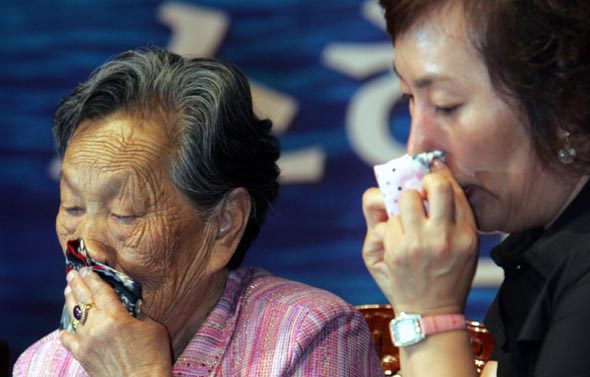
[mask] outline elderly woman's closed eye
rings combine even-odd
[[[15,366],[15,375],[73,375],[112,376],[183,375],[266,376],[297,375],[383,375],[364,318],[353,307],[328,292],[276,277],[259,268],[240,266],[247,249],[257,236],[271,202],[277,196],[279,144],[271,133],[271,121],[258,119],[253,112],[248,81],[234,65],[215,59],[185,59],[160,49],[130,51],[103,65],[61,102],[54,118],[54,134],[58,151],[63,158],[60,183],[61,201],[55,225],[61,248],[96,269],[112,269],[142,286],[141,311],[127,311],[120,293],[89,268],[73,269],[67,274],[66,311],[71,318],[71,331],[55,331],[23,352]]]

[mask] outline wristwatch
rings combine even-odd
[[[390,321],[390,332],[392,341],[396,347],[404,347],[416,344],[423,340],[426,336],[438,333],[455,330],[462,330],[466,329],[466,320],[463,314],[450,314],[427,316],[423,317],[419,314],[410,314],[401,312],[399,316]]]

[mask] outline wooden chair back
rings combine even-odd
[[[399,375],[400,370],[399,349],[393,345],[390,335],[389,328],[389,322],[395,317],[391,305],[361,305],[356,307],[363,315],[369,326],[375,347],[382,364],[384,370],[385,376],[394,376]],[[494,347],[494,341],[492,336],[482,323],[467,320],[467,329],[470,335],[476,369],[480,374],[489,358]]]

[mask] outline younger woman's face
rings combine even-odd
[[[408,153],[412,154],[439,149],[446,153],[447,163],[458,182],[463,188],[476,216],[480,230],[511,232],[534,226],[546,225],[559,210],[569,192],[565,192],[556,179],[541,163],[534,153],[525,118],[516,105],[500,95],[492,85],[486,67],[469,41],[465,30],[462,9],[458,6],[446,6],[443,10],[438,9],[421,19],[410,29],[396,38],[394,65],[400,79],[401,90],[409,99],[409,106],[412,119],[410,136],[408,142]]]

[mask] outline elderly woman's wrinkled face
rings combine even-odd
[[[61,202],[56,223],[57,235],[64,251],[68,240],[80,237],[85,240],[92,258],[124,272],[143,284],[143,311],[160,322],[166,322],[179,313],[174,313],[174,300],[182,300],[184,295],[195,294],[195,284],[206,284],[208,258],[211,244],[211,233],[187,199],[170,182],[167,163],[169,154],[166,136],[155,126],[146,121],[124,116],[112,116],[100,121],[82,123],[75,133],[67,149],[63,162],[60,186]]]
[[[541,165],[533,150],[524,119],[516,106],[498,94],[491,83],[486,67],[467,37],[464,27],[462,10],[456,5],[443,10],[439,9],[427,16],[395,40],[395,67],[400,77],[400,90],[408,96],[412,121],[408,149],[410,154],[439,149],[445,151],[449,167],[471,203],[481,230],[510,232],[532,226],[540,226],[548,222],[561,204],[557,182]]]

